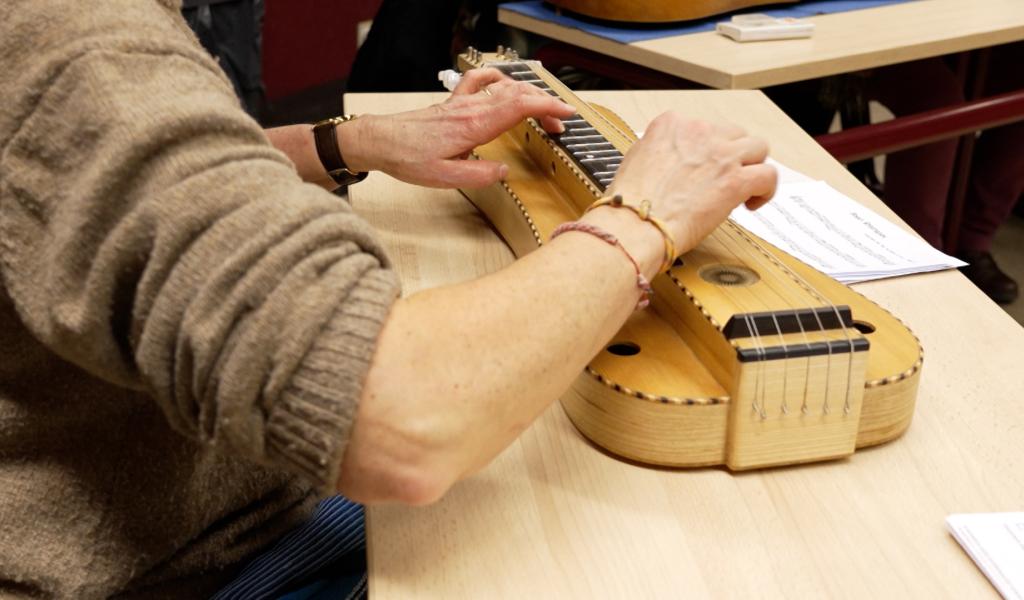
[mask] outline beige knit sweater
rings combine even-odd
[[[378,331],[397,293],[397,283],[369,227],[339,199],[298,179],[290,162],[269,145],[260,128],[240,110],[228,82],[186,29],[174,0],[1,0],[0,5],[0,597],[98,598],[121,593],[131,596],[201,597],[223,584],[243,562],[301,520],[335,480]]]

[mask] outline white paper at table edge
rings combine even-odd
[[[930,264],[944,264],[948,262],[956,264],[958,260],[936,249],[923,240],[882,216],[869,207],[862,204],[846,195],[824,181],[807,181],[803,182],[791,182],[779,187],[791,190],[795,188],[799,190],[806,189],[811,191],[803,194],[818,201],[827,194],[829,198],[828,209],[864,215],[877,224],[877,228],[888,238],[907,243],[912,246],[916,256],[909,260],[918,262],[922,260],[935,261]],[[742,211],[743,207],[738,207],[737,211]],[[885,269],[886,273],[891,269]]]
[[[1004,576],[1002,570],[992,563],[988,555],[979,556],[976,551],[984,549],[975,547],[975,539],[965,539],[961,537],[958,527],[968,527],[973,524],[987,525],[992,523],[1024,522],[1024,512],[1002,512],[998,513],[956,513],[948,515],[945,520],[947,528],[953,537],[995,588],[1007,600],[1024,600],[1024,596],[1012,587],[1012,583]]]
[[[908,270],[887,270],[883,272],[873,271],[868,266],[860,275],[856,272],[843,272],[847,283],[852,282],[852,278],[856,277],[858,282],[955,268],[967,264],[954,257],[945,254],[893,223],[870,208],[847,196],[824,181],[811,179],[772,160],[780,171],[780,181],[783,176],[793,178],[780,184],[779,188],[813,186],[825,188],[830,194],[834,194],[839,202],[848,206],[849,210],[866,213],[873,217],[877,218],[880,228],[889,230],[897,236],[901,237],[905,236],[908,241],[920,247],[929,263],[922,264],[920,268],[912,268]],[[757,227],[749,228],[752,233],[759,235]],[[744,225],[745,218],[739,217],[739,224]],[[821,270],[816,264],[806,263],[816,269]],[[745,210],[741,205],[734,212]]]
[[[785,165],[770,157],[764,162],[775,167],[778,173],[778,186],[790,183],[809,183],[819,181]]]

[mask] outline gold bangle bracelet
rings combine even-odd
[[[650,211],[651,207],[651,201],[646,199],[642,200],[639,206],[625,203],[621,195],[617,195],[600,198],[587,208],[584,214],[602,206],[610,206],[614,208],[627,208],[636,214],[638,218],[653,225],[659,231],[663,238],[665,249],[664,259],[657,273],[665,272],[670,269],[676,258],[675,242],[664,223],[659,219],[653,216]]]

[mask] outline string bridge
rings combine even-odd
[[[722,330],[727,339],[732,339],[846,328],[854,326],[850,306],[825,306],[814,308],[791,309],[737,314],[732,316]]]
[[[854,323],[849,306],[837,306],[773,311],[739,314],[732,316],[723,329],[723,333],[727,339],[737,341],[737,352],[740,363],[862,352],[870,349],[870,342],[852,327]]]

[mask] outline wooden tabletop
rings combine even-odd
[[[739,43],[713,32],[681,35],[628,44],[624,44],[499,7],[499,20],[508,25],[720,89],[753,89],[997,45],[1024,39],[1024,0],[917,0],[910,2],[870,9],[812,17],[817,29],[811,39]]]
[[[944,517],[952,513],[1024,510],[1024,330],[956,271],[859,284],[856,288],[903,319],[922,340],[925,362],[914,422],[905,437],[836,462],[736,474],[717,468],[682,470],[649,468],[621,461],[594,448],[574,428],[556,403],[487,469],[455,486],[439,503],[425,508],[377,507],[368,510],[370,589],[374,598],[778,598],[865,597],[967,598],[996,597],[992,587],[944,528]],[[405,293],[481,275],[511,262],[514,257],[459,192],[417,188],[376,173],[349,190],[356,210],[378,229],[404,281]],[[637,129],[670,107],[702,118],[735,121],[771,141],[773,156],[893,218],[892,213],[758,91],[593,92],[582,96],[614,108]],[[440,100],[443,94],[348,95],[345,106],[354,113],[398,111]]]

